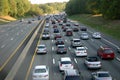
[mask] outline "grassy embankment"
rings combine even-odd
[[[8,23],[9,22],[17,20],[16,19],[12,17],[8,16],[0,16],[0,24]]]
[[[70,19],[74,20],[79,21],[79,22],[89,26],[97,30],[98,31],[102,32],[106,34],[110,35],[115,38],[119,40],[120,40],[120,20],[106,20],[101,17],[101,15],[93,15],[87,14],[83,14],[81,15],[77,15],[69,16]]]

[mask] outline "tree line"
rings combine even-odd
[[[120,4],[119,6],[120,0],[70,0],[66,5],[66,6],[65,10],[68,15],[81,14],[90,14],[88,13],[93,14],[102,14],[104,18],[109,19],[120,19]]]
[[[51,14],[62,11],[65,9],[66,2],[62,3],[54,3],[40,4],[31,4],[29,0],[0,0],[0,16],[4,16],[9,15],[13,17],[21,17],[31,15],[40,15],[47,14]]]

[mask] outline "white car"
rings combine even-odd
[[[43,44],[39,45],[37,47],[37,53],[47,53],[47,50],[45,45]]]
[[[90,39],[89,38],[89,37],[88,33],[85,33],[85,32],[81,34],[80,38],[84,40]]]
[[[49,80],[49,68],[45,65],[39,65],[35,66],[35,68],[33,70],[33,80]]]
[[[101,62],[97,57],[91,56],[92,57],[88,57],[84,60],[86,61],[84,62],[88,69],[97,69],[101,68]]]
[[[44,32],[42,36],[43,41],[45,39],[50,39],[50,35],[49,32]]]
[[[85,47],[76,47],[75,51],[75,55],[78,56],[87,56],[87,51]]]
[[[78,38],[73,38],[71,41],[71,46],[73,47],[77,47],[82,46],[82,43],[80,39]]]
[[[60,71],[64,71],[69,69],[73,69],[74,68],[71,60],[69,57],[62,57],[59,62],[59,67]]]
[[[101,35],[100,32],[94,32],[92,35],[93,38],[97,39],[101,39]]]
[[[100,71],[96,72],[93,72],[92,75],[92,79],[95,80],[113,80],[109,72],[107,71]]]

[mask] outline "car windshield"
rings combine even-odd
[[[65,80],[80,80],[80,77],[78,76],[66,76]]]
[[[61,64],[71,64],[71,62],[69,61],[62,61]]]
[[[45,73],[46,71],[46,69],[35,69],[35,73]]]
[[[107,73],[102,73],[98,74],[98,77],[109,77],[109,74]]]
[[[38,46],[38,48],[45,48],[45,46]]]
[[[110,54],[114,52],[110,49],[106,49],[105,51],[104,49],[104,53]]]

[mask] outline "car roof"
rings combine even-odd
[[[98,71],[97,73],[99,74],[100,73],[110,73],[107,71]]]
[[[61,61],[70,61],[72,60],[68,57],[63,57],[62,56]]]
[[[58,47],[61,46],[66,46],[64,45],[57,45]]]
[[[69,69],[65,71],[65,74],[70,76],[79,75],[78,71],[75,69]]]
[[[35,66],[35,69],[39,69],[46,68],[46,65],[39,65]]]
[[[81,40],[78,38],[73,38],[73,40]]]

